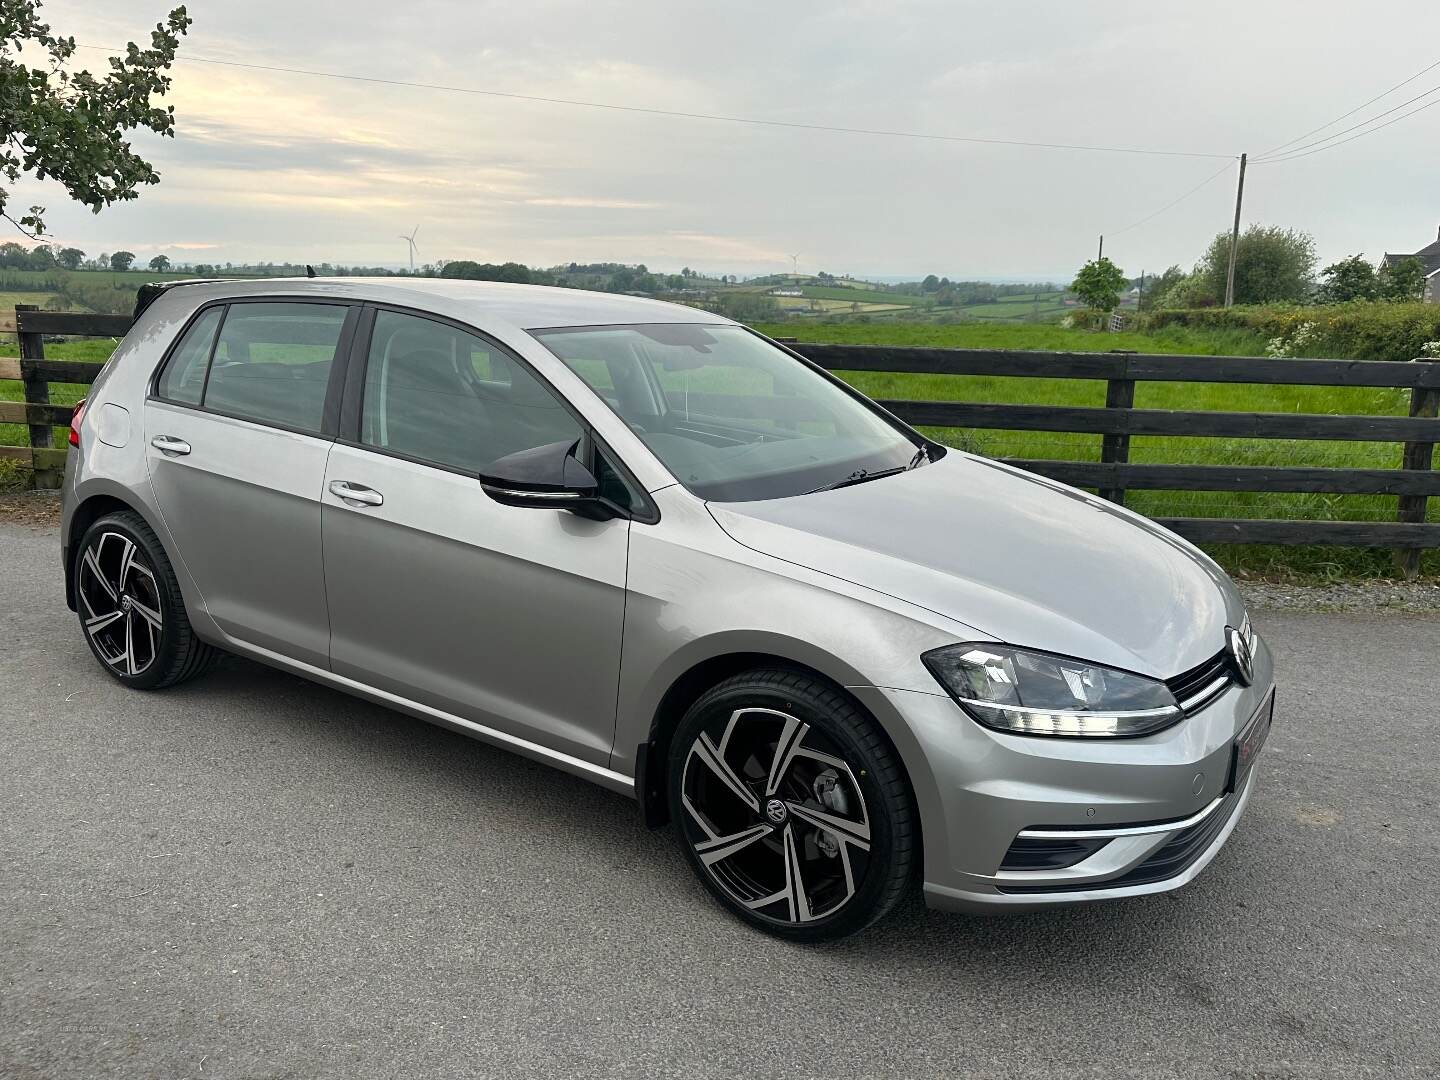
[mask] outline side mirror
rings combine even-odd
[[[507,455],[491,463],[478,477],[486,496],[504,505],[529,508],[563,509],[592,520],[607,520],[616,516],[616,512],[598,496],[598,482],[590,470],[574,456],[578,442],[557,442]]]

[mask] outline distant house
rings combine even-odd
[[[769,291],[769,295],[773,296],[790,297],[802,297],[804,294],[802,288],[790,286],[773,288]]]
[[[1383,264],[1392,267],[1407,258],[1415,258],[1420,261],[1426,277],[1426,284],[1423,296],[1426,301],[1440,304],[1440,234],[1437,239],[1427,246],[1413,253],[1404,254],[1384,253]]]

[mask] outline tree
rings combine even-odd
[[[1399,260],[1396,264],[1383,263],[1376,275],[1376,291],[1383,299],[1399,302],[1417,301],[1423,297],[1425,285],[1424,267],[1420,260],[1412,256]]]
[[[0,0],[0,129],[6,140],[0,151],[0,176],[12,183],[25,174],[58,181],[72,198],[96,212],[118,201],[135,199],[139,186],[155,184],[160,178],[152,166],[132,150],[127,133],[143,128],[163,136],[173,134],[173,109],[153,106],[151,98],[164,96],[172,81],[164,73],[174,60],[180,39],[192,22],[183,6],[175,8],[152,32],[150,47],[142,50],[131,42],[124,56],[109,59],[109,71],[100,79],[85,70],[68,71],[77,46],[73,38],[55,36],[38,15],[42,0]],[[45,232],[44,207],[33,206],[16,218],[8,209],[9,191],[0,187],[0,215],[32,240]],[[32,67],[20,62],[17,55],[25,47],[47,53],[46,62]]]
[[[169,271],[171,267],[171,263],[167,256],[159,254],[150,259],[148,265],[150,270],[154,272],[165,272]]]
[[[1071,288],[1087,307],[1093,310],[1106,312],[1113,311],[1118,304],[1120,291],[1126,286],[1127,280],[1122,270],[1107,258],[1102,257],[1086,263],[1077,274]]]
[[[1322,302],[1331,303],[1373,299],[1377,296],[1377,282],[1374,268],[1359,253],[1326,267],[1321,273],[1322,283],[1319,296]]]
[[[940,282],[938,277],[932,273],[926,276],[921,283],[920,289],[924,293],[932,293],[939,290]]]
[[[1313,237],[1303,231],[1253,224],[1239,237],[1236,262],[1234,302],[1238,304],[1257,304],[1288,301],[1297,302],[1308,299],[1313,289],[1312,280],[1317,259]],[[1201,261],[1199,269],[1208,291],[1219,297],[1225,296],[1231,241],[1230,232],[1222,232],[1215,236]]]
[[[110,256],[110,264],[112,270],[119,271],[127,271],[133,263],[135,256],[132,252],[122,250],[114,253]]]
[[[1139,305],[1142,310],[1154,310],[1163,303],[1166,295],[1181,281],[1185,279],[1186,275],[1179,265],[1173,265],[1162,273],[1145,279]]]
[[[74,270],[78,269],[85,257],[85,252],[77,248],[69,247],[61,249],[57,255],[57,261],[60,266],[68,270]]]

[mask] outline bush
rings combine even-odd
[[[1174,326],[1202,329],[1238,329],[1258,333],[1271,342],[1271,354],[1363,360],[1411,360],[1424,355],[1426,344],[1440,338],[1440,305],[1419,303],[1392,303],[1376,301],[1357,301],[1343,304],[1319,306],[1290,306],[1282,305],[1160,311],[1141,318],[1142,328],[1153,330]]]

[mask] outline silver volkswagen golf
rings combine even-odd
[[[672,823],[685,857],[719,903],[750,924],[793,940],[839,938],[881,918],[919,880],[930,905],[953,910],[1011,911],[1173,890],[1196,876],[1230,836],[1248,800],[1273,708],[1272,662],[1230,580],[1207,556],[1159,526],[1084,492],[934,443],[808,361],[739,325],[699,310],[633,298],[535,287],[432,280],[346,279],[187,282],[143,289],[135,323],[76,413],[64,487],[63,560],[68,597],[94,655],[115,679],[137,689],[160,689],[201,673],[220,652],[239,654],[548,763],[638,800],[647,824]]]

